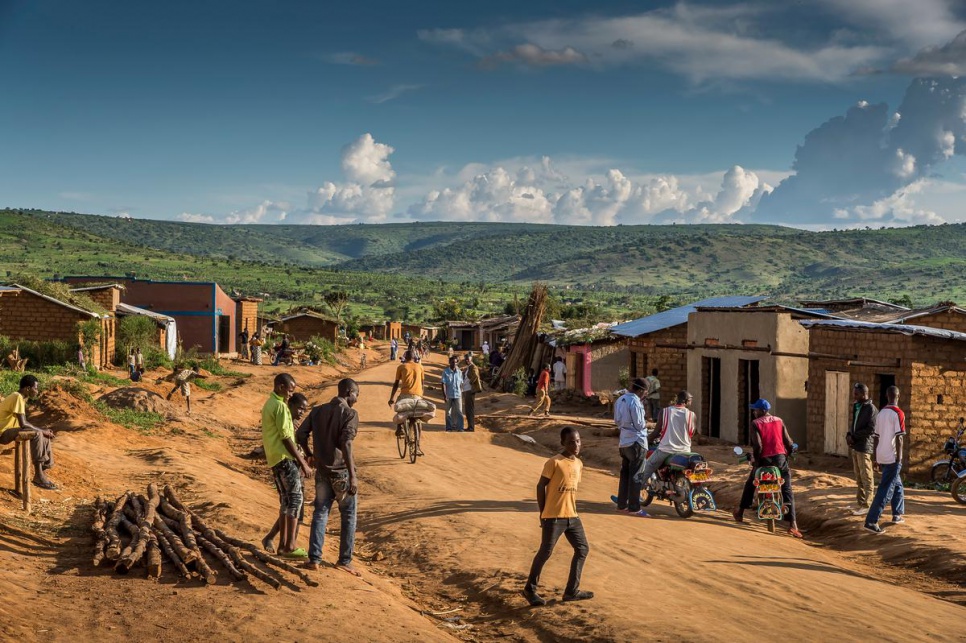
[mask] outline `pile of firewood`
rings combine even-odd
[[[538,346],[538,333],[545,313],[548,290],[546,286],[539,283],[534,283],[526,308],[522,313],[521,319],[509,353],[506,357],[497,376],[499,380],[504,381],[514,376],[517,370],[521,368],[527,369],[533,365],[534,354]]]
[[[220,529],[209,527],[204,520],[184,506],[170,487],[165,486],[163,495],[153,483],[147,487],[147,496],[127,491],[113,502],[98,497],[95,504],[95,514],[92,530],[95,535],[93,562],[95,567],[106,561],[112,564],[117,573],[125,574],[142,563],[145,567],[149,578],[159,578],[162,572],[162,557],[167,558],[183,578],[201,577],[207,585],[215,582],[217,573],[203,556],[206,552],[236,580],[250,580],[251,575],[276,589],[286,580],[274,567],[295,575],[311,586],[319,585],[306,572],[252,544],[230,536]]]

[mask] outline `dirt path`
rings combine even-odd
[[[244,456],[261,442],[257,414],[279,369],[232,366],[252,374],[217,393],[197,392],[192,417],[177,413],[152,436],[102,422],[84,403],[62,409],[70,418],[57,440],[57,478],[65,491],[39,493],[34,515],[24,518],[9,493],[0,496],[0,595],[12,599],[0,603],[0,640],[133,640],[188,641],[216,635],[219,640],[383,640],[387,641],[478,640],[751,640],[780,629],[788,640],[847,639],[920,640],[949,638],[950,625],[966,620],[966,609],[882,579],[873,564],[750,527],[738,528],[725,513],[683,521],[667,506],[654,506],[655,519],[645,520],[616,514],[609,500],[617,478],[596,466],[589,450],[579,506],[592,547],[582,585],[598,594],[593,601],[529,609],[519,593],[540,538],[533,491],[543,462],[551,452],[540,444],[528,445],[509,434],[446,434],[439,416],[424,436],[425,456],[415,466],[398,458],[387,403],[394,365],[384,363],[359,373],[361,430],[356,445],[361,481],[357,554],[362,580],[327,567],[318,574],[322,587],[285,586],[277,592],[258,584],[232,583],[222,578],[212,587],[179,580],[168,570],[159,583],[90,567],[89,504],[96,494],[115,495],[155,479],[176,486],[190,505],[239,536],[257,543],[278,511],[264,462]],[[292,372],[313,404],[332,398],[337,368],[292,368]],[[566,579],[570,548],[562,541],[543,574],[544,595],[559,597]],[[338,545],[338,519],[331,520],[324,555],[331,563]],[[55,616],[39,621],[23,606],[40,604]],[[0,478],[11,479],[12,457],[0,457]],[[437,382],[443,358],[430,358],[430,382]],[[496,407],[486,396],[477,402],[481,413]]]
[[[531,640],[627,639],[639,637],[681,640],[729,640],[759,638],[763,628],[782,628],[789,640],[849,639],[918,640],[948,637],[948,624],[966,620],[965,608],[877,580],[869,569],[793,539],[769,535],[761,529],[737,527],[725,513],[683,521],[668,506],[654,506],[656,518],[647,520],[616,514],[608,498],[617,485],[614,476],[599,470],[585,470],[579,506],[591,546],[582,586],[597,593],[594,601],[535,609],[527,608],[519,592],[540,539],[533,490],[547,452],[538,446],[522,451],[513,436],[486,433],[448,434],[440,431],[441,418],[423,440],[427,456],[412,466],[396,457],[393,433],[387,428],[390,364],[367,371],[358,408],[364,424],[357,448],[363,481],[360,524],[369,547],[379,546],[394,564],[386,570],[418,572],[407,579],[410,594],[436,608],[463,608],[459,613],[481,638],[511,635]],[[562,540],[543,577],[545,595],[559,597],[568,572],[569,548]],[[889,606],[887,611],[870,612],[880,601]]]

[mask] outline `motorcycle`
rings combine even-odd
[[[960,417],[956,435],[947,439],[942,450],[949,458],[940,460],[932,464],[931,479],[937,489],[942,485],[953,483],[961,473],[966,470],[966,446],[962,442],[962,437],[966,429],[966,418]]]
[[[696,453],[683,453],[669,455],[663,465],[645,483],[641,505],[646,508],[655,498],[670,502],[679,516],[683,518],[691,518],[696,511],[712,512],[717,509],[713,495],[709,489],[704,486],[711,478],[713,472],[704,457]],[[647,456],[651,456],[655,449],[649,449]]]
[[[966,470],[962,470],[953,482],[950,488],[951,494],[956,501],[961,504],[966,505]]]
[[[767,528],[770,533],[775,533],[776,522],[781,521],[788,511],[783,501],[781,488],[784,481],[779,468],[774,466],[762,466],[756,468],[754,476],[755,493],[754,505],[758,519],[766,522]],[[739,463],[751,462],[751,453],[745,453],[741,447],[735,446],[734,451]],[[798,445],[793,443],[791,458],[797,453]]]

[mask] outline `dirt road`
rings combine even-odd
[[[597,594],[593,601],[528,608],[519,593],[540,537],[533,490],[548,452],[507,435],[443,433],[440,418],[424,440],[425,457],[412,466],[396,457],[393,434],[386,426],[391,364],[366,371],[358,407],[363,423],[357,451],[364,482],[361,525],[370,546],[380,546],[398,567],[418,571],[411,593],[440,607],[460,607],[481,638],[511,634],[524,638],[565,640],[654,638],[672,640],[749,640],[774,632],[790,640],[850,639],[909,640],[943,639],[949,635],[949,624],[966,620],[966,609],[874,579],[869,569],[848,564],[841,558],[798,541],[735,525],[725,513],[682,521],[669,506],[653,506],[653,520],[617,514],[608,498],[616,489],[616,477],[606,472],[586,468],[577,503],[592,547],[581,585]],[[561,596],[571,552],[562,539],[543,576],[545,596]]]

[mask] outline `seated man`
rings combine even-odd
[[[674,454],[691,452],[691,440],[696,428],[695,414],[688,408],[692,404],[693,397],[688,391],[682,390],[678,394],[674,405],[664,409],[658,421],[658,425],[654,432],[649,436],[649,440],[653,443],[656,437],[659,441],[654,451],[648,459],[640,476],[641,484],[646,485],[651,475],[661,468],[668,457]]]
[[[388,405],[392,408],[397,401],[396,397],[397,389],[400,394],[398,399],[414,398],[419,400],[423,395],[423,387],[424,373],[422,365],[416,360],[414,352],[411,348],[404,353],[404,362],[397,367],[395,378]],[[397,425],[396,433],[397,437],[403,435],[403,425]]]
[[[31,455],[35,470],[33,484],[41,488],[54,490],[58,488],[47,476],[45,471],[53,466],[51,443],[54,437],[53,431],[36,427],[26,420],[26,400],[35,397],[39,394],[39,381],[34,375],[26,375],[21,378],[18,391],[6,397],[0,405],[0,444],[7,444],[14,441],[21,430],[30,430],[34,432],[31,442]]]

